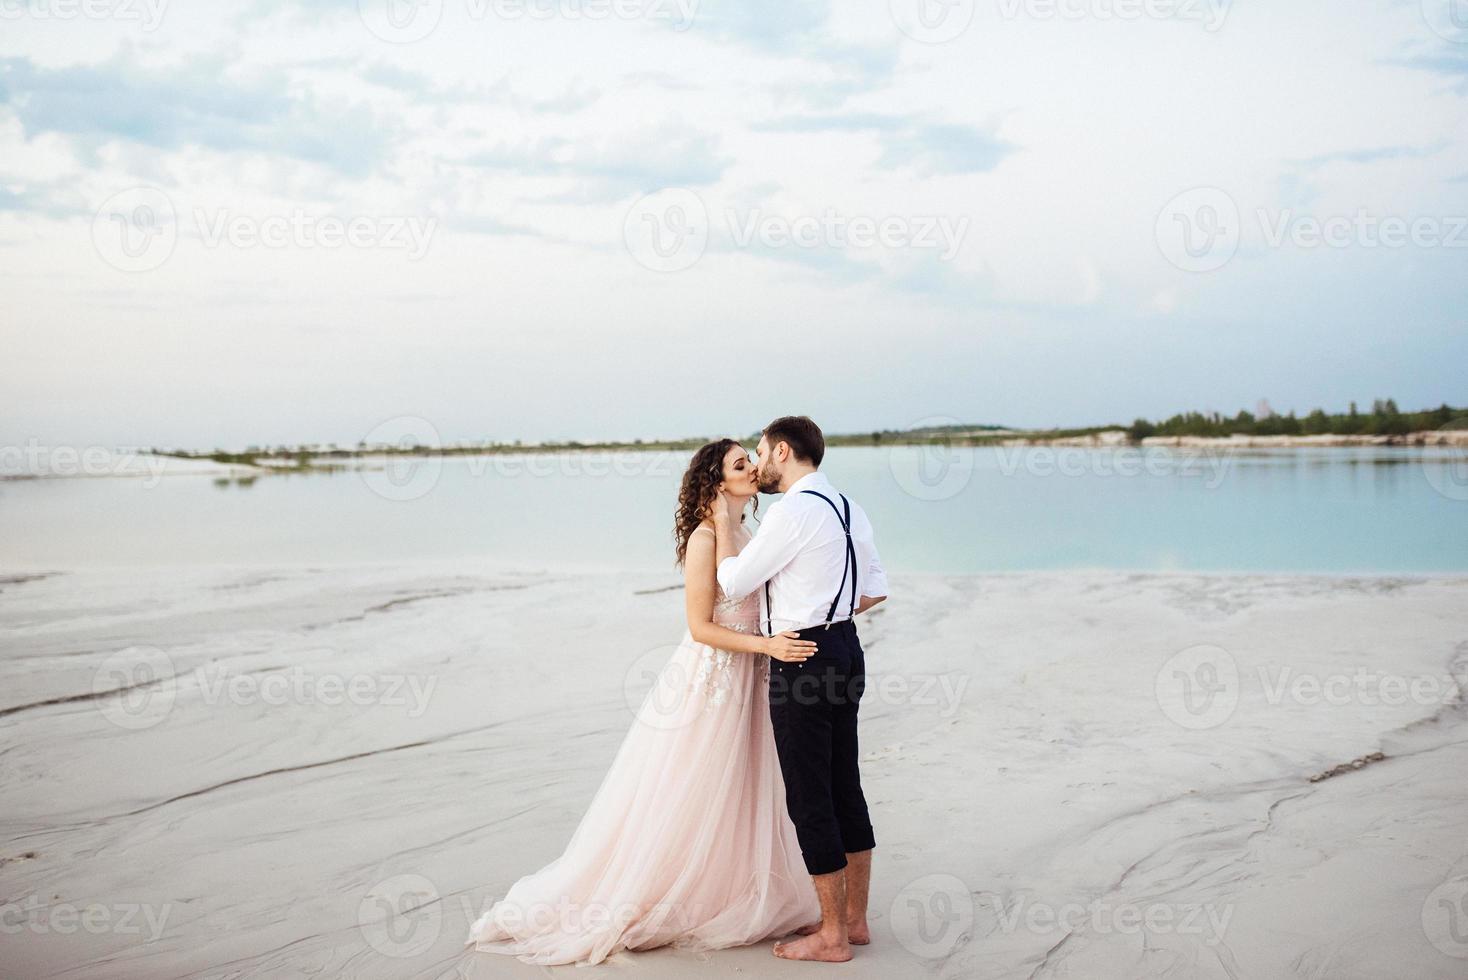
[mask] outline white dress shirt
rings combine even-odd
[[[843,569],[848,567],[845,534],[835,511],[825,501],[801,491],[816,490],[845,512],[839,494],[824,475],[816,471],[796,481],[762,518],[755,535],[739,554],[718,563],[717,580],[727,598],[741,598],[758,589],[761,593],[761,630],[769,618],[774,633],[824,624],[843,577]],[[885,597],[889,586],[874,543],[873,529],[863,509],[851,501],[851,534],[858,572],[856,606],[862,596]],[[832,622],[850,618],[853,585],[849,571]],[[770,609],[764,609],[763,584],[770,582]]]

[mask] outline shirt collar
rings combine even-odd
[[[786,496],[797,493],[807,489],[816,489],[830,486],[830,482],[826,476],[818,470],[798,479],[786,492]]]

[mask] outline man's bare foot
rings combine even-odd
[[[845,962],[851,960],[853,955],[848,944],[829,942],[818,934],[812,934],[800,939],[785,943],[777,943],[772,950],[775,956],[786,959],[831,962]]]

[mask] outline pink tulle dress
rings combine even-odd
[[[744,945],[787,934],[820,918],[819,905],[790,820],[768,712],[768,657],[725,652],[695,642],[687,632],[643,702],[610,768],[561,857],[522,879],[471,926],[468,943],[479,950],[512,955],[536,964],[598,963],[620,950],[646,950],[670,944],[704,950]],[[758,596],[731,601],[719,596],[713,614],[716,623],[741,632],[758,632]]]

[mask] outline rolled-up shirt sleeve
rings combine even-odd
[[[889,588],[886,574],[876,547],[873,528],[863,512],[861,516],[861,532],[870,549],[870,555],[860,583],[861,595],[874,598],[889,596]]]
[[[886,573],[874,546],[861,588],[861,595],[874,598],[885,597],[889,595],[889,590]]]
[[[756,534],[738,555],[726,559],[718,565],[717,580],[725,596],[732,600],[742,598],[759,588],[787,565],[798,553],[800,545],[800,522],[787,508],[776,504],[762,522]]]

